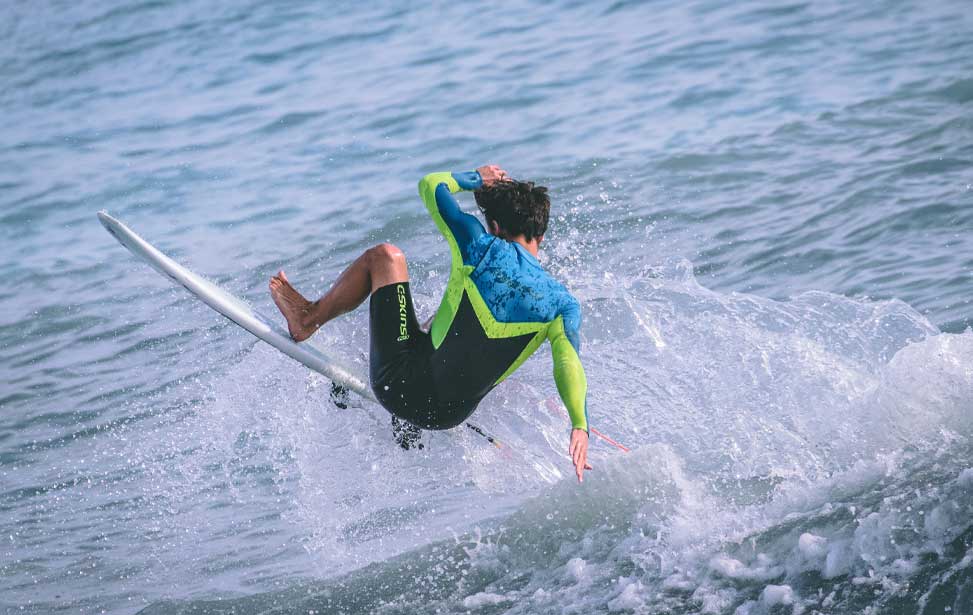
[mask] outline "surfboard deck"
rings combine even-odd
[[[217,312],[253,335],[314,371],[323,375],[333,382],[354,392],[366,399],[376,401],[368,380],[361,372],[308,341],[298,344],[291,339],[287,331],[252,307],[249,303],[190,270],[164,254],[120,221],[102,210],[97,214],[100,222],[124,247]]]

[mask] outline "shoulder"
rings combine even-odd
[[[568,289],[565,284],[555,278],[545,269],[543,276],[547,278],[548,288],[552,301],[555,305],[556,316],[561,316],[564,322],[565,329],[576,329],[580,326],[581,314],[581,307],[580,303]]]
[[[566,328],[576,328],[580,326],[581,318],[581,304],[565,287],[560,308],[560,313],[564,319]]]
[[[576,351],[580,353],[581,347],[580,331],[582,322],[581,307],[580,303],[560,282],[559,285],[563,290],[559,297],[557,312],[556,318],[560,318],[560,325],[564,333]]]
[[[557,303],[560,311],[569,311],[576,310],[580,311],[580,304],[569,290],[565,284],[553,276],[546,268],[542,268],[543,274],[547,279],[550,290],[557,298]]]

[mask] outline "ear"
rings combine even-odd
[[[494,220],[488,220],[488,229],[490,234],[499,237],[501,236],[499,224]]]

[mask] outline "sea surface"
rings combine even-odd
[[[462,3],[40,0],[2,3],[0,14],[0,611],[6,613],[319,613],[972,614],[973,608],[973,8],[967,0],[549,2]],[[320,295],[349,261],[376,242],[393,241],[407,253],[420,317],[433,313],[445,284],[449,251],[417,198],[416,183],[427,171],[468,170],[488,162],[550,187],[554,211],[540,259],[581,301],[591,424],[631,449],[626,453],[593,438],[590,471],[579,486],[566,453],[569,424],[557,405],[547,349],[486,398],[473,419],[505,444],[497,449],[469,430],[425,434],[422,452],[396,448],[385,410],[355,398],[344,411],[330,402],[328,382],[246,334],[131,257],[98,223],[95,213],[105,208],[165,252],[271,314],[267,279],[281,267],[307,295]],[[328,324],[312,342],[365,368],[368,343],[365,309]]]

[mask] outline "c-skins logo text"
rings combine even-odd
[[[399,306],[399,331],[400,335],[396,340],[400,342],[408,340],[409,336],[407,324],[407,303],[404,285],[400,284],[396,287]]]

